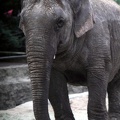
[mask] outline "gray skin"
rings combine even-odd
[[[119,73],[120,65],[120,7],[116,3],[111,0],[24,0],[21,15],[20,27],[23,31],[26,37],[26,50],[28,63],[30,72],[30,76],[32,85],[33,102],[34,108],[34,112],[36,120],[50,120],[48,112],[48,95],[51,102],[55,112],[55,116],[56,120],[75,120],[71,110],[69,103],[67,87],[67,82],[76,85],[87,85],[89,93],[88,108],[88,120],[120,120],[120,77]],[[108,113],[106,109],[106,104],[105,100],[107,91],[108,92],[109,104],[109,108]]]

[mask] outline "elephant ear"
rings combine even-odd
[[[71,5],[73,10],[74,16],[74,30],[76,37],[80,37],[88,31],[93,28],[94,22],[93,17],[93,13],[92,9],[91,2],[90,0],[71,0]]]

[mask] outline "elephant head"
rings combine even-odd
[[[88,31],[93,28],[93,15],[90,0],[24,0],[23,3],[23,7],[21,13],[20,27],[23,31],[26,37],[26,47],[27,59],[30,73],[30,77],[32,85],[33,103],[36,120],[49,120],[48,109],[48,100],[47,102],[49,89],[50,72],[52,67],[54,57],[58,52],[60,48],[60,46],[66,46],[66,50],[68,44],[72,44],[72,42],[76,39],[74,38],[79,38]]]

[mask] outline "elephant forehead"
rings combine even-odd
[[[59,8],[57,4],[53,4],[51,5],[47,3],[42,4],[40,3],[38,4],[32,5],[28,7],[23,9],[21,13],[21,15],[24,15],[24,17],[34,17],[34,19],[38,19],[40,16],[44,17],[48,17],[49,16],[50,17],[51,16],[55,18],[56,15],[58,15],[58,11],[63,11],[60,7]]]

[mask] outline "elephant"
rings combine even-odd
[[[75,85],[82,85],[88,87],[88,120],[120,120],[120,54],[120,9],[119,5],[112,0],[23,0],[21,13],[20,26],[21,30],[24,32],[26,40],[26,49],[27,59],[32,87],[33,105],[34,113],[36,120],[50,120],[48,112],[48,98],[53,106],[56,120],[75,120],[74,116],[70,107],[68,96],[67,83]],[[106,108],[106,94],[108,94],[108,107],[108,111]]]

